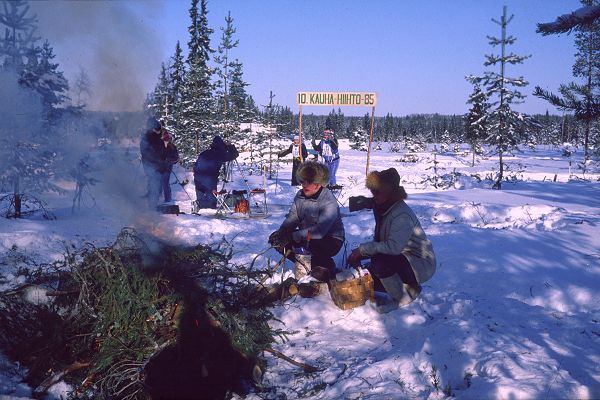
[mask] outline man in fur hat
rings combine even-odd
[[[278,158],[283,157],[289,154],[292,154],[292,165],[291,186],[298,186],[299,184],[296,178],[296,174],[301,163],[307,159],[308,155],[308,151],[304,143],[300,144],[300,136],[296,133],[293,138],[293,142],[288,148],[277,153]]]
[[[293,251],[287,255],[289,259],[295,262],[295,277],[299,279],[306,275],[310,274],[319,280],[326,281],[331,277],[335,276],[335,264],[332,257],[338,253],[342,246],[345,239],[345,233],[337,200],[326,186],[329,180],[328,169],[324,164],[313,161],[306,161],[299,168],[296,174],[297,180],[302,186],[294,198],[291,208],[279,229],[270,235],[269,241],[281,254],[286,254],[286,250],[304,247],[311,255],[311,265],[307,266],[303,264]]]
[[[407,195],[403,187],[399,185],[400,179],[398,172],[393,168],[381,171],[373,171],[367,176],[366,185],[373,195],[372,203],[375,222],[374,240],[361,244],[358,248],[354,249],[348,259],[348,263],[353,266],[358,266],[361,259],[370,258],[371,262],[369,269],[372,275],[380,281],[388,296],[382,293],[376,293],[376,306],[379,312],[386,312],[408,304],[418,297],[422,289],[421,284],[431,278],[436,268],[436,260],[432,245],[422,228],[414,212],[405,202]]]

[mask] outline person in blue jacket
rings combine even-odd
[[[161,173],[161,177],[162,191],[164,195],[164,200],[167,204],[172,201],[172,193],[170,185],[170,177],[173,169],[173,165],[179,161],[179,156],[177,147],[173,144],[171,134],[165,129],[163,132],[162,139],[164,143],[164,165],[163,169]]]
[[[333,131],[326,129],[323,135],[323,139],[317,144],[314,138],[312,140],[313,149],[317,152],[327,166],[329,171],[329,186],[336,186],[336,175],[340,160],[338,140],[334,136]]]
[[[147,179],[147,191],[146,196],[149,208],[157,206],[161,191],[161,175],[164,168],[164,158],[165,150],[164,143],[162,139],[162,128],[160,123],[155,117],[149,117],[147,121],[147,129],[141,138],[140,145],[141,162]]]
[[[194,166],[194,181],[196,193],[196,201],[198,208],[216,208],[217,204],[216,196],[219,172],[223,164],[227,162],[232,161],[238,157],[239,153],[233,144],[225,142],[221,137],[216,135],[208,149],[200,153]]]

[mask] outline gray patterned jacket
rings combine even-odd
[[[419,283],[427,281],[434,273],[436,269],[436,260],[432,245],[422,228],[414,212],[403,200],[399,200],[384,213],[378,228],[380,241],[374,241],[363,243],[358,247],[361,255],[368,257],[378,254],[398,255],[403,254],[408,260]]]
[[[308,232],[310,232],[310,239],[321,239],[326,236],[332,236],[343,241],[345,240],[345,233],[337,200],[328,188],[324,187],[317,198],[306,198],[302,190],[299,190],[294,199],[290,210],[287,215],[280,228],[292,230],[298,228],[293,234],[294,241],[299,242],[307,240]]]

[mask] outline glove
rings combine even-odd
[[[364,196],[354,196],[349,198],[349,210],[350,212],[357,211],[364,209],[372,209],[373,207],[373,198],[369,198]]]
[[[347,262],[351,267],[356,267],[360,266],[360,261],[362,257],[362,256],[358,248],[355,248],[351,253],[349,257],[348,255]]]
[[[283,247],[289,245],[292,241],[292,232],[288,230],[282,229],[278,229],[280,230],[275,231],[269,236],[268,243],[275,247]]]

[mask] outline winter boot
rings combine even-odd
[[[311,266],[311,276],[313,277],[317,280],[321,282],[328,282],[330,278],[330,270],[324,267],[318,266]]]
[[[392,297],[388,293],[378,291],[374,291],[374,303],[371,303],[376,310],[382,314],[387,313],[396,309],[398,309],[398,302]]]
[[[381,282],[385,289],[387,293],[395,299],[400,307],[404,306],[410,303],[419,296],[421,290],[421,286],[417,284],[417,286],[410,286],[404,283],[398,275],[399,274],[395,274],[386,278],[380,278]]]

